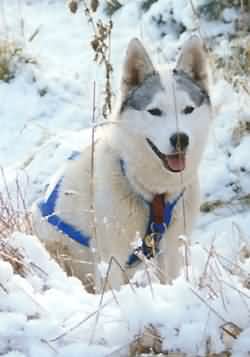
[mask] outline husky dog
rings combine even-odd
[[[97,263],[110,261],[113,256],[121,267],[113,265],[110,272],[111,284],[116,287],[122,284],[126,275],[131,276],[135,271],[135,266],[142,267],[151,257],[157,265],[161,283],[172,282],[179,274],[184,262],[179,248],[180,242],[179,236],[191,232],[200,205],[198,170],[204,148],[206,143],[212,116],[208,88],[207,55],[199,38],[193,35],[184,45],[174,70],[155,68],[139,39],[133,39],[129,44],[123,68],[120,99],[106,134],[95,143],[94,173],[91,169],[92,149],[88,147],[75,158],[68,162],[63,173],[54,185],[51,184],[45,198],[37,204],[33,214],[34,227],[37,234],[44,242],[51,253],[60,256],[66,255],[71,258],[64,261],[64,267],[86,283],[86,275],[91,274],[97,277],[96,267]],[[133,244],[140,236],[139,246],[133,249]]]

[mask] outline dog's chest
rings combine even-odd
[[[97,229],[102,241],[110,242],[113,246],[117,244],[122,246],[128,250],[131,242],[137,238],[143,237],[146,231],[149,217],[149,205],[136,193],[132,191],[128,181],[120,173],[118,168],[117,173],[101,184],[100,187],[96,187],[95,198],[96,211]]]
[[[146,231],[149,217],[149,206],[138,193],[133,191],[128,179],[121,168],[119,159],[106,152],[105,168],[100,160],[97,164],[95,176],[95,201],[96,223],[96,231],[98,243],[104,256],[114,255],[125,262],[131,249],[131,243],[136,240],[143,237]]]

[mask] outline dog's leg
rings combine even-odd
[[[182,235],[189,237],[192,231],[195,220],[199,211],[199,187],[198,180],[194,180],[193,184],[186,189],[184,196],[184,205],[180,202],[178,210],[175,212],[175,216],[172,223],[166,232],[162,239],[161,244],[161,250],[162,254],[159,255],[158,260],[159,268],[162,273],[159,280],[163,283],[170,283],[179,276],[181,270],[184,266],[184,257],[181,251],[181,247],[183,247],[183,243],[181,239],[178,238]]]
[[[176,231],[175,227],[171,227],[167,233],[163,238],[161,246],[161,252],[158,258],[158,262],[159,274],[160,282],[164,284],[166,283],[170,283],[179,276],[181,269],[184,264],[184,260],[180,250],[181,246],[181,241],[177,238],[178,234]]]

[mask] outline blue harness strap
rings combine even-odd
[[[64,221],[55,213],[56,203],[59,195],[60,187],[63,181],[63,177],[61,177],[53,189],[48,197],[46,201],[40,201],[38,204],[42,217],[46,218],[47,222],[57,228],[57,230],[61,232],[82,245],[89,247],[90,245],[90,237],[84,234],[77,229],[73,226]],[[68,159],[69,160],[74,160],[79,157],[80,153],[74,151]]]
[[[131,268],[139,264],[143,260],[139,257],[141,256],[145,257],[149,259],[155,257],[160,251],[160,242],[172,221],[173,215],[174,210],[178,202],[184,193],[184,189],[172,202],[168,201],[164,203],[164,209],[163,222],[158,224],[154,222],[153,215],[154,217],[152,204],[150,204],[150,216],[148,225],[145,236],[143,238],[140,246],[134,249],[132,253],[130,254],[126,263],[126,268]]]

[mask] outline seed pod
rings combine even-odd
[[[94,51],[98,51],[97,50],[99,46],[99,40],[96,38],[95,38],[91,41],[91,45]]]
[[[90,6],[92,11],[95,12],[96,12],[97,9],[99,5],[99,0],[91,0]]]
[[[78,1],[76,0],[70,0],[68,5],[70,10],[74,15],[78,9]]]

